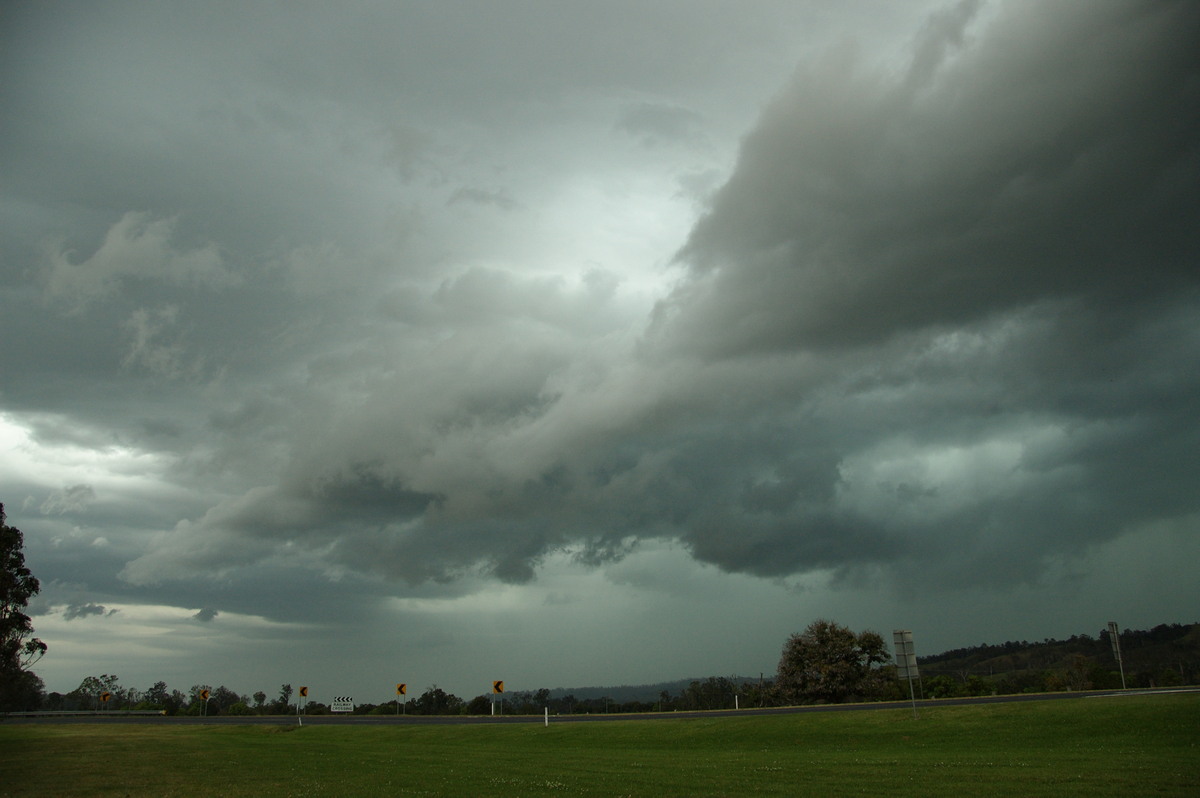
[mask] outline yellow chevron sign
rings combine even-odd
[[[500,694],[504,692],[504,683],[501,679],[497,681],[493,681],[493,688],[492,692],[496,694]]]
[[[407,687],[405,683],[398,683],[396,686],[396,691],[397,695],[406,695]]]

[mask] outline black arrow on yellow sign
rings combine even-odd
[[[301,686],[299,689],[299,696],[307,698],[308,694],[308,690],[307,686]]]
[[[396,686],[396,691],[397,695],[406,695],[407,687],[405,683],[398,683]]]
[[[504,693],[504,681],[498,680],[493,682],[493,693],[498,694]]]

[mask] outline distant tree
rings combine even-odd
[[[1090,676],[1091,668],[1094,663],[1089,657],[1079,653],[1071,654],[1066,673],[1066,682],[1070,689],[1075,691],[1090,690],[1093,686]]]
[[[166,709],[168,705],[170,697],[166,683],[162,681],[158,681],[145,691],[143,698],[143,702],[158,708]]]
[[[216,714],[224,711],[229,707],[236,703],[246,704],[246,700],[241,696],[232,690],[222,685],[211,691],[208,714]]]
[[[945,698],[963,695],[965,691],[965,685],[951,676],[944,674],[939,674],[923,680],[923,691],[926,696],[932,698]]]
[[[34,709],[41,699],[42,682],[28,670],[47,651],[47,644],[32,636],[33,629],[30,617],[24,611],[30,599],[40,591],[40,583],[25,565],[23,549],[23,536],[19,529],[7,525],[3,506],[0,502],[0,710]]]
[[[255,709],[262,711],[266,700],[266,694],[262,691],[256,691],[253,695]]]
[[[410,704],[409,710],[412,714],[433,715],[460,714],[464,706],[462,700],[455,695],[447,693],[436,685],[431,685],[423,694]]]
[[[884,689],[884,678],[880,667],[890,660],[883,638],[872,630],[856,634],[847,627],[822,619],[813,622],[801,633],[793,634],[785,644],[778,667],[776,686],[784,700],[792,702],[839,703],[855,698],[873,697]]]
[[[100,676],[91,676],[85,677],[77,688],[68,695],[73,705],[80,709],[94,710],[103,708],[115,710],[123,693],[116,675],[104,674]],[[110,697],[109,701],[105,702],[101,699],[107,693]]]
[[[776,692],[773,680],[765,681],[761,680],[744,681],[738,689],[739,696],[744,696],[741,700],[741,707],[763,707],[775,704]]]
[[[210,703],[213,696],[213,691],[210,685],[204,684],[198,684],[192,686],[187,697],[185,714],[189,715],[212,714],[219,710],[219,707],[215,707]],[[206,691],[210,694],[208,699],[203,698],[203,693]]]
[[[281,685],[279,696],[273,704],[272,710],[279,715],[289,711],[290,703],[290,699],[293,693],[293,687],[289,682]]]
[[[706,710],[726,708],[732,708],[734,701],[734,695],[737,689],[734,683],[730,679],[723,677],[709,677],[703,681],[693,681],[681,692],[678,702],[679,708],[687,710]]]
[[[178,689],[173,689],[169,698],[167,709],[169,714],[176,714],[188,703],[188,696]]]
[[[172,713],[177,707],[172,706],[171,697],[165,682],[158,681],[142,693],[134,708],[138,710],[163,710]]]

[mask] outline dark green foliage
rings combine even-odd
[[[1018,641],[956,649],[918,658],[927,696],[931,680],[937,677],[950,677],[971,694],[979,694],[979,683],[989,685],[994,692],[1007,693],[1121,688],[1121,680],[1106,628],[1096,636],[1074,635],[1065,640],[1046,639],[1040,642]],[[1127,686],[1140,688],[1195,683],[1200,677],[1200,624],[1185,625],[1176,623],[1159,625],[1147,630],[1123,630],[1120,636]]]
[[[823,619],[813,622],[801,633],[793,634],[785,644],[777,671],[776,688],[783,700],[790,703],[839,703],[854,699],[873,698],[884,692],[889,685],[882,668],[891,657],[879,633],[867,631],[856,634],[848,628]]]
[[[423,694],[413,701],[408,702],[406,710],[408,714],[433,715],[462,714],[463,701],[455,695],[447,693],[436,685],[431,685]]]
[[[29,600],[39,592],[40,584],[25,565],[23,549],[23,536],[19,529],[7,525],[2,502],[0,505],[0,711],[35,709],[41,697],[41,681],[27,669],[47,651],[47,645],[32,635],[33,629],[30,617],[23,612]]]

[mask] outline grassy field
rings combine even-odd
[[[599,796],[878,795],[901,796],[1193,796],[1200,795],[1200,694],[1171,694],[922,709],[919,720],[904,710],[678,720],[671,719],[573,723],[442,726],[283,726],[83,724],[0,724],[0,796],[244,795],[249,796],[462,796],[589,795]]]

